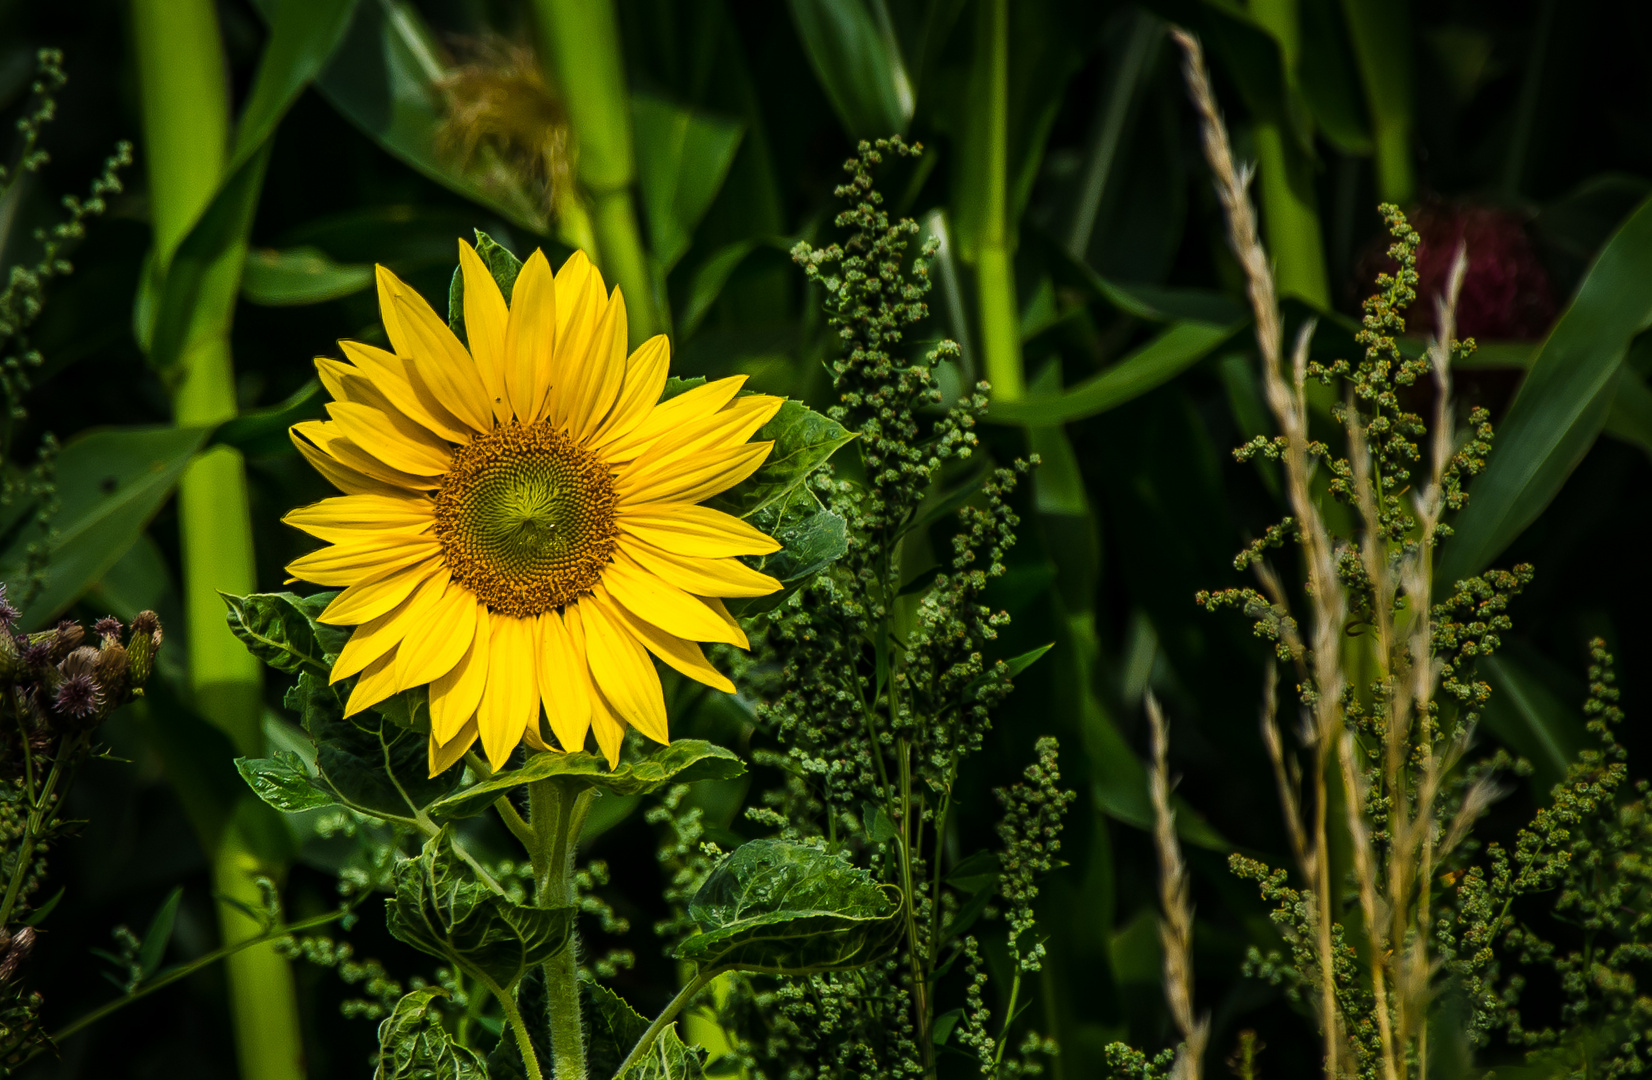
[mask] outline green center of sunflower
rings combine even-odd
[[[436,498],[435,531],[451,574],[497,613],[522,618],[571,603],[592,590],[608,562],[616,541],[614,484],[606,463],[546,422],[525,426],[513,421],[457,450]]]

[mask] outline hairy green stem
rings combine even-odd
[[[26,820],[24,837],[0,909],[0,930],[9,924],[30,866],[33,853],[52,814],[51,807],[57,784],[62,774],[62,762],[77,752],[87,736],[81,735],[66,740],[54,757],[51,768],[37,796],[32,797],[30,812]]]
[[[692,1000],[707,985],[727,969],[713,967],[698,973],[673,999],[642,1034],[614,1075],[614,1080],[622,1077],[643,1058],[665,1028]]]
[[[229,97],[215,5],[209,0],[134,0],[132,21],[146,143],[155,276],[160,277],[222,183],[229,142]],[[262,753],[261,669],[228,630],[217,590],[247,593],[256,589],[246,478],[240,452],[220,446],[200,455],[185,472],[177,489],[190,679],[196,710],[228,733],[240,754]],[[301,1029],[290,966],[266,944],[227,953],[231,1003],[241,1075],[248,1080],[296,1080],[303,1076]],[[232,419],[237,410],[229,336],[242,261],[233,254],[208,270],[182,346],[173,402],[175,422],[184,427]],[[214,886],[227,898],[259,904],[256,877],[272,870],[253,851],[243,828],[224,829],[214,853]],[[261,929],[232,904],[220,904],[220,922],[226,948],[258,935]]]
[[[595,261],[625,295],[631,345],[636,345],[664,329],[634,204],[635,167],[629,95],[626,86],[617,15],[613,0],[532,0],[551,83],[559,88],[578,149],[577,169],[579,184],[592,204],[590,223],[596,244]]]
[[[495,994],[500,1003],[508,1024],[516,1038],[529,1080],[544,1080],[543,1073],[522,1015],[511,994],[506,991]],[[559,1067],[556,1076],[561,1078],[562,1074]]]
[[[1008,0],[989,0],[977,62],[985,65],[988,73],[987,128],[983,161],[974,164],[982,170],[986,186],[976,261],[976,276],[985,370],[995,399],[1014,402],[1024,396],[1025,385],[1020,344],[1020,326],[1013,266],[1013,244],[1009,223],[1008,140]]]
[[[540,908],[575,908],[574,859],[578,840],[595,793],[553,777],[528,784],[529,824],[536,840],[529,852],[535,873],[535,900]],[[578,938],[576,921],[571,917],[567,946],[543,964],[555,1080],[585,1080],[587,1075],[586,1051],[578,982]]]

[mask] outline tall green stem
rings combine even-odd
[[[591,227],[597,247],[596,262],[624,292],[633,346],[664,329],[634,204],[635,165],[630,108],[614,0],[532,0],[552,84],[559,87],[578,148],[578,181],[592,204]]]
[[[1013,266],[1013,240],[1009,224],[1008,141],[1008,77],[1009,49],[1008,0],[988,0],[977,52],[977,64],[983,64],[988,78],[985,106],[987,111],[983,161],[979,162],[985,186],[980,232],[977,241],[976,276],[985,370],[996,400],[1012,402],[1024,396],[1025,387],[1020,344],[1020,326]]]
[[[161,275],[222,182],[229,140],[229,97],[215,5],[209,0],[134,0],[132,22],[146,141],[155,270]],[[191,690],[197,711],[227,731],[241,754],[261,754],[261,672],[256,661],[229,632],[217,591],[252,592],[256,587],[245,471],[238,451],[222,446],[197,457],[181,478],[178,495]],[[290,967],[267,945],[237,951],[227,962],[241,1076],[247,1080],[295,1080],[303,1076],[301,1031]],[[191,313],[173,400],[176,423],[189,426],[216,423],[237,414],[229,336],[242,261],[234,256],[215,265],[201,285],[197,310]],[[260,906],[256,878],[271,871],[253,852],[241,827],[224,829],[214,854],[214,885],[225,898]],[[228,902],[220,906],[220,923],[226,945],[257,935],[259,926]]]
[[[577,900],[573,874],[577,842],[595,793],[587,788],[577,788],[553,777],[529,784],[529,823],[537,841],[530,853],[535,873],[536,903],[541,908],[575,908]],[[567,946],[543,965],[555,1080],[587,1080],[587,1067],[577,972],[578,946],[577,925],[571,921]]]

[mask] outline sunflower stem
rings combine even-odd
[[[535,873],[535,902],[541,908],[578,908],[573,868],[578,839],[596,792],[554,776],[528,784],[529,824],[535,839],[529,853]],[[543,965],[555,1080],[587,1080],[587,1066],[578,981],[578,939],[576,918],[571,916],[567,946]]]

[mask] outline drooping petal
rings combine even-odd
[[[644,568],[683,590],[701,596],[734,597],[762,596],[777,591],[782,587],[780,582],[732,558],[709,558],[679,555],[639,542],[626,544],[626,552]]]
[[[398,485],[390,484],[346,466],[327,455],[298,432],[298,425],[294,425],[289,431],[289,437],[301,454],[324,478],[336,488],[349,494],[406,495],[408,490]]]
[[[576,649],[577,605],[567,607],[567,620],[554,609],[540,615],[537,677],[541,701],[552,732],[563,749],[570,752],[582,749],[590,726],[591,712],[590,691],[582,631]]]
[[[478,607],[474,595],[458,582],[449,582],[444,593],[429,612],[429,632],[411,634],[400,648],[396,674],[397,692],[433,682],[454,669],[468,651],[474,638]]]
[[[409,438],[387,414],[370,406],[353,402],[333,402],[326,406],[327,411],[344,436],[360,447],[371,447],[372,456],[398,470],[414,476],[439,477],[448,471],[451,461],[451,451],[446,444],[436,445],[433,441]]]
[[[485,607],[476,601],[475,632],[468,650],[452,670],[435,680],[430,687],[431,722],[433,735],[444,743],[475,717],[485,689],[489,664],[489,638],[490,622]]]
[[[526,726],[538,716],[539,698],[535,684],[535,646],[532,620],[490,614],[490,652],[487,683],[478,714],[481,737],[488,761],[495,769],[503,768],[522,737]]]
[[[461,239],[458,243],[463,287],[464,327],[470,351],[481,378],[494,416],[500,424],[511,420],[511,404],[505,378],[508,362],[506,343],[507,309],[504,298],[491,272],[470,244]]]
[[[493,417],[486,389],[474,362],[447,326],[416,293],[409,290],[394,297],[397,311],[411,344],[409,352],[415,363],[415,369],[448,408],[461,420],[479,432],[491,430]]]
[[[341,341],[340,346],[346,357],[405,415],[441,438],[454,443],[466,443],[472,435],[471,429],[448,410],[419,375],[412,360],[372,346],[350,341]]]
[[[336,596],[318,618],[320,622],[332,625],[356,625],[370,621],[388,612],[405,599],[420,582],[438,572],[441,561],[437,556],[424,561],[369,578],[345,589]]]
[[[616,522],[620,530],[656,547],[688,555],[711,557],[770,554],[781,549],[780,543],[741,519],[707,506],[691,504],[645,504],[637,508],[621,507]]]
[[[312,444],[324,455],[352,471],[374,479],[391,488],[412,492],[430,490],[438,486],[438,482],[429,477],[410,474],[394,468],[348,438],[335,421],[305,421],[294,426],[289,430]]]
[[[593,446],[600,448],[627,436],[636,429],[658,402],[668,377],[670,354],[668,338],[661,333],[643,343],[627,358],[623,385],[617,400],[591,441]]]
[[[744,634],[733,634],[726,625],[692,595],[654,573],[645,570],[626,554],[623,546],[604,573],[602,584],[612,598],[638,619],[646,621],[668,634],[697,641],[716,641],[745,646]]]
[[[595,685],[619,717],[653,740],[663,744],[669,742],[662,685],[647,653],[634,637],[625,632],[617,617],[609,612],[603,598],[594,594],[580,601],[582,623],[585,629],[588,660]]]
[[[429,739],[429,776],[434,778],[458,762],[475,742],[478,736],[478,727],[475,717],[471,716],[453,737],[445,742],[438,742],[434,727]]]
[[[353,716],[385,700],[396,692],[393,675],[397,647],[393,646],[391,651],[377,659],[362,672],[353,689],[345,707],[345,716]]]
[[[408,598],[386,613],[357,627],[341,651],[330,675],[330,682],[335,683],[356,674],[384,656],[410,634],[421,627],[450,578],[444,569],[421,581]]]
[[[765,441],[703,452],[685,457],[671,459],[660,468],[649,470],[647,475],[635,479],[630,472],[622,472],[616,481],[616,490],[623,505],[665,502],[700,502],[733,486],[748,477],[760,467],[772,449],[773,443]]]
[[[681,673],[715,689],[730,693],[735,692],[734,684],[707,661],[699,645],[663,630],[654,624],[637,617],[622,605],[615,604],[608,609],[618,616],[625,628],[630,632],[652,653],[662,661]]]
[[[548,415],[548,399],[557,391],[564,359],[557,346],[556,325],[558,309],[565,298],[557,287],[548,262],[542,252],[537,249],[523,264],[514,283],[505,341],[507,390],[517,417],[524,423],[536,422]]]
[[[300,557],[285,568],[291,576],[317,584],[342,587],[356,584],[387,571],[422,562],[440,551],[438,541],[429,533],[416,534],[378,533],[354,542],[333,544]]]
[[[593,689],[592,732],[599,749],[611,769],[617,765],[622,750],[625,732],[625,725],[614,708],[600,692]]]

